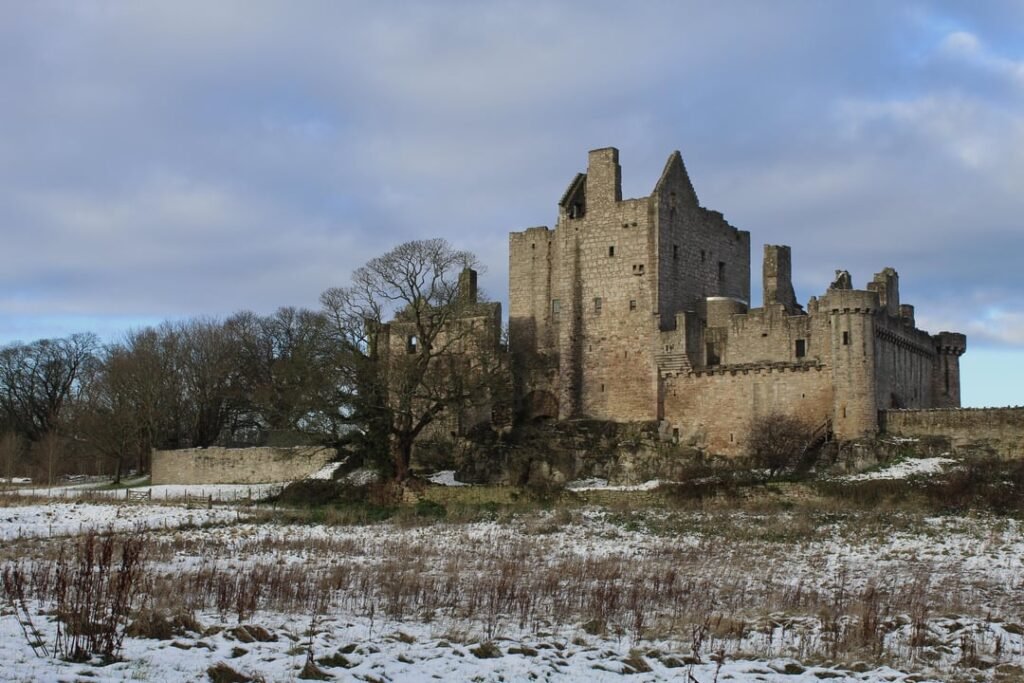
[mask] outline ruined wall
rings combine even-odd
[[[720,213],[700,207],[679,153],[675,152],[670,158],[651,198],[657,213],[658,304],[662,329],[671,329],[676,314],[688,310],[695,310],[700,300],[710,296],[730,297],[742,300],[749,306],[750,298],[750,233],[733,228]]]
[[[776,412],[800,416],[812,427],[817,427],[832,415],[833,395],[829,369],[815,364],[779,363],[750,367],[713,368],[709,370],[664,377],[665,417],[681,443],[721,455],[744,455],[751,422],[754,418]]]
[[[811,360],[827,363],[831,357],[827,319],[802,315],[787,315],[782,305],[772,305],[764,308],[754,309],[743,315],[730,316],[727,325],[727,342],[722,350],[721,365],[771,362],[803,362]],[[798,340],[803,342],[798,348]]]
[[[290,481],[304,478],[320,469],[336,457],[335,449],[320,447],[299,447],[287,448],[256,447],[237,449],[215,448],[154,451],[152,455],[152,485],[177,484],[197,485],[202,484],[252,484]]]
[[[1024,458],[1024,407],[1006,408],[958,409],[904,410],[890,410],[881,412],[882,429],[886,434],[904,437],[948,437],[954,449],[987,452],[1009,458]]]
[[[890,317],[884,310],[874,317],[875,341],[876,404],[879,409],[900,408],[933,408],[932,386],[936,353],[931,336],[904,323],[902,319]]]

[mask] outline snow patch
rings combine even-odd
[[[334,478],[333,475],[337,470],[344,463],[339,461],[330,463],[308,476],[307,479],[326,480],[330,480]]]
[[[443,470],[435,473],[426,478],[428,481],[434,484],[445,486],[454,486],[458,487],[463,486],[468,486],[468,484],[464,482],[460,482],[455,479],[455,470]]]
[[[843,477],[848,481],[858,481],[887,479],[902,479],[914,476],[927,476],[941,473],[946,466],[957,462],[953,458],[934,457],[930,458],[904,460],[881,470]]]
[[[365,486],[376,482],[380,480],[380,476],[377,471],[369,468],[360,468],[353,471],[346,476],[345,480],[355,486]]]
[[[648,491],[658,489],[664,482],[660,480],[652,480],[638,484],[632,485],[609,485],[607,480],[599,478],[589,478],[591,479],[578,480],[567,483],[566,488],[573,491],[587,491],[596,490],[619,491]]]

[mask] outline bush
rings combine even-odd
[[[775,413],[753,419],[748,435],[748,454],[755,466],[767,469],[771,478],[781,471],[795,468],[804,457],[811,442],[812,430],[801,418]]]

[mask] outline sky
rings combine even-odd
[[[886,265],[898,269],[902,302],[915,304],[920,328],[966,332],[969,350],[962,360],[964,405],[1024,405],[1024,2],[733,2],[382,2],[302,1],[53,2],[0,2],[0,344],[92,330],[109,340],[134,327],[199,315],[223,317],[244,309],[268,314],[280,306],[316,307],[320,291],[346,283],[353,269],[404,241],[439,236],[476,253],[486,266],[481,285],[495,299],[506,300],[508,232],[555,222],[557,201],[574,174],[585,170],[588,149],[619,147],[625,197],[649,195],[671,151],[680,149],[701,202],[751,234],[753,282],[759,284],[761,244],[790,244],[798,299],[823,294],[837,268],[849,270],[860,289]]]

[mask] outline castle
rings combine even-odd
[[[850,275],[842,270],[823,294],[802,307],[793,295],[790,247],[764,246],[763,306],[750,309],[750,234],[731,226],[720,213],[701,207],[679,152],[672,153],[650,197],[622,200],[618,149],[591,150],[586,173],[577,174],[559,200],[556,228],[536,227],[509,234],[509,343],[515,391],[523,418],[587,418],[618,422],[659,421],[665,434],[714,454],[741,454],[753,418],[776,413],[797,415],[811,426],[842,441],[871,436],[879,430],[879,412],[891,409],[959,408],[959,357],[967,348],[965,335],[946,331],[933,336],[915,326],[913,306],[900,303],[898,273],[886,267],[863,289],[854,289]]]

